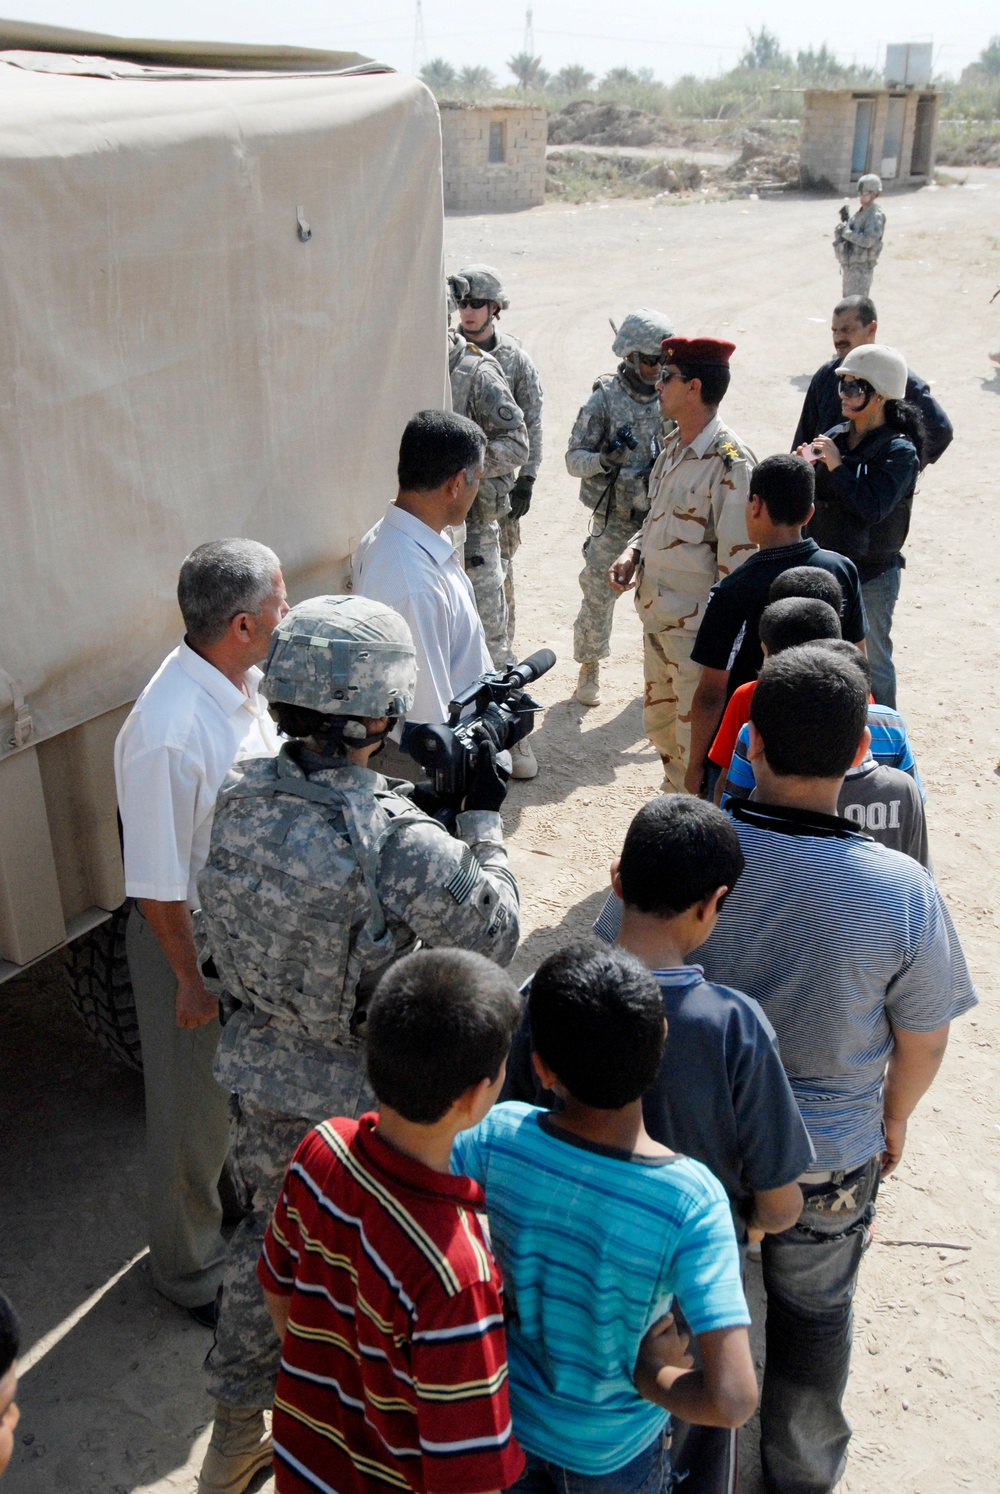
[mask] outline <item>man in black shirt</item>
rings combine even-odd
[[[868,296],[850,296],[838,302],[833,311],[832,331],[836,357],[823,364],[814,375],[807,391],[792,446],[793,450],[842,422],[843,418],[835,370],[852,348],[877,341],[877,313],[873,302]],[[954,438],[952,425],[939,403],[933,398],[925,381],[908,369],[905,400],[917,406],[922,418],[925,432],[924,465],[936,462]]]
[[[794,455],[775,455],[758,464],[752,476],[747,512],[747,533],[760,548],[742,566],[719,581],[710,594],[691,657],[702,668],[692,705],[690,765],[684,783],[689,793],[702,791],[707,755],[729,697],[737,687],[755,678],[763,661],[758,632],[760,617],[768,603],[771,584],[778,575],[794,566],[818,566],[835,576],[843,593],[842,637],[860,645],[868,630],[857,569],[850,559],[834,551],[821,549],[815,540],[802,538],[802,528],[812,516],[816,474],[807,462]]]

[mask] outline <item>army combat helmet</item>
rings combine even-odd
[[[397,612],[382,603],[357,595],[315,596],[292,607],[273,633],[260,687],[260,694],[273,705],[289,704],[328,716],[379,718],[404,716],[413,703],[416,681],[416,654],[409,626]],[[349,745],[361,745],[363,731],[342,733]]]
[[[462,268],[457,275],[449,277],[456,301],[466,296],[490,301],[496,305],[501,311],[509,308],[510,302],[498,271],[492,266],[485,264],[472,264]]]
[[[633,372],[639,376],[639,354],[651,359],[662,357],[663,342],[674,334],[673,322],[664,313],[646,308],[640,308],[627,314],[618,328],[612,321],[612,329],[617,333],[611,349],[615,355],[627,361]]]

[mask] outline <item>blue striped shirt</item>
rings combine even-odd
[[[867,723],[872,737],[870,751],[876,762],[899,769],[913,778],[925,802],[926,796],[909,740],[905,722],[900,713],[884,705],[869,705]],[[748,758],[749,738],[749,727],[745,724],[740,730],[726,776],[722,807],[727,807],[727,799],[748,799],[756,786],[754,770]]]
[[[713,935],[696,953],[708,979],[734,983],[759,1002],[777,1033],[782,1061],[816,1151],[817,1168],[854,1169],[882,1150],[882,1092],[884,1071],[893,1047],[892,1027],[914,1032],[933,1032],[976,1004],[977,998],[951,919],[930,875],[910,857],[859,835],[794,834],[737,819],[736,828],[746,860],[745,869],[725,905]]]
[[[556,1127],[548,1113],[514,1101],[497,1105],[477,1127],[456,1137],[451,1168],[478,1181],[485,1190],[491,1240],[505,1283],[510,1398],[516,1438],[525,1449],[574,1473],[609,1474],[632,1460],[658,1436],[668,1414],[637,1395],[632,1377],[642,1335],[669,1308],[675,1294],[693,1334],[749,1323],[729,1205],[722,1187],[704,1166],[688,1158],[640,1158],[585,1142]]]

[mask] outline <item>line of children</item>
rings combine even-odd
[[[14,1398],[17,1391],[17,1357],[20,1347],[20,1329],[16,1315],[11,1304],[5,1295],[0,1291],[0,1478],[5,1471],[12,1457],[14,1432],[19,1422],[19,1412]]]

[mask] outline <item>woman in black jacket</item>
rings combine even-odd
[[[886,345],[870,344],[851,349],[837,370],[844,422],[798,448],[798,453],[816,466],[816,511],[807,531],[821,546],[849,556],[858,567],[869,627],[866,643],[873,676],[873,690],[877,703],[896,707],[896,677],[892,658],[891,625],[905,559],[901,551],[909,529],[914,491],[922,460],[924,436],[920,413],[904,400],[908,365],[902,355]]]

